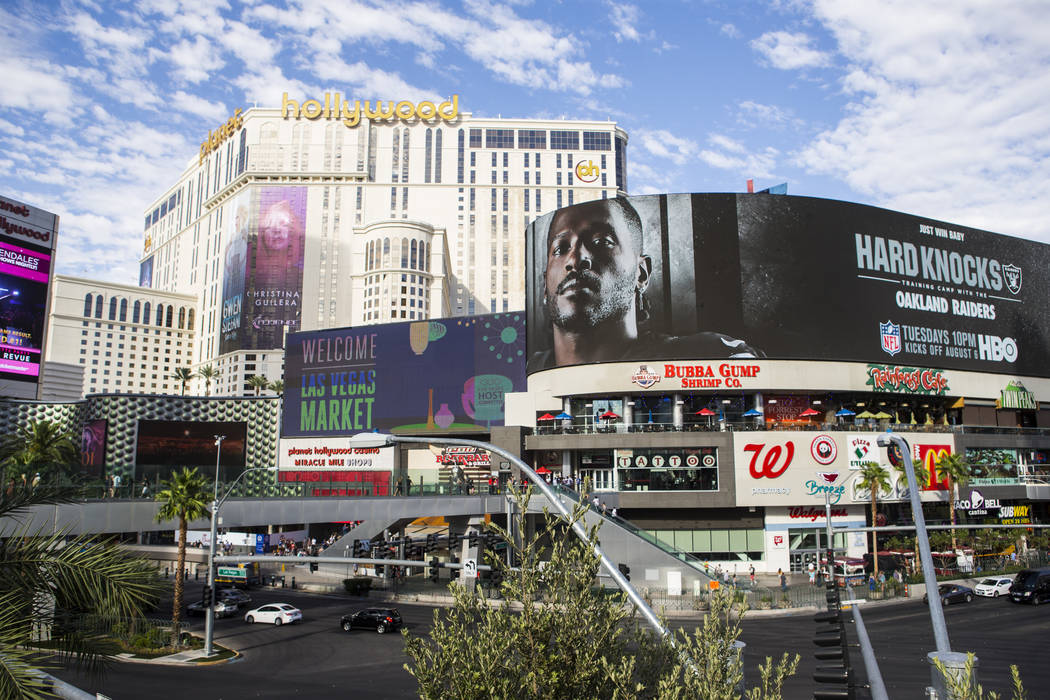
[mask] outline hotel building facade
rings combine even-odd
[[[284,93],[277,107],[240,110],[211,134],[177,180],[146,210],[140,284],[156,290],[196,296],[198,320],[190,367],[212,364],[221,372],[215,390],[221,395],[246,395],[253,391],[244,383],[255,373],[273,380],[283,377],[283,346],[287,332],[519,310],[525,306],[523,229],[542,212],[584,201],[626,194],[626,133],[612,122],[477,118],[461,110],[458,95],[442,103],[419,102],[352,103],[331,92],[318,99],[295,99]]]

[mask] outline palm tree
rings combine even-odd
[[[210,384],[212,380],[218,377],[220,373],[211,364],[200,367],[197,373],[199,377],[203,378],[206,383],[206,390],[205,395],[210,396]]]
[[[178,639],[180,617],[183,598],[187,530],[189,522],[204,517],[209,511],[209,497],[206,478],[200,474],[196,468],[191,469],[185,467],[180,471],[175,473],[163,484],[164,488],[157,494],[156,499],[161,504],[156,517],[157,522],[169,520],[177,520],[179,534],[172,621],[174,639]]]
[[[951,544],[953,553],[957,549],[956,533],[954,527],[956,523],[956,517],[955,502],[958,497],[958,486],[966,482],[971,474],[971,465],[963,456],[957,453],[944,454],[936,464],[936,472],[938,479],[947,480],[949,493],[950,521],[952,526],[951,533]]]
[[[255,390],[255,396],[259,396],[262,389],[269,388],[270,384],[266,377],[261,375],[253,375],[247,379],[246,383]]]
[[[172,377],[181,384],[181,394],[184,396],[186,392],[187,384],[193,377],[193,373],[191,369],[187,367],[178,367],[173,372]]]
[[[878,494],[880,490],[888,491],[890,487],[889,473],[887,469],[876,462],[864,462],[858,473],[858,485],[862,488],[869,489],[870,493],[872,521],[872,527],[876,526]],[[874,575],[878,576],[878,561],[877,532],[873,529],[872,534],[873,569]]]
[[[5,543],[0,552],[0,697],[22,699],[52,697],[38,672],[51,663],[33,644],[41,629],[48,630],[60,664],[73,659],[97,675],[112,655],[112,644],[95,633],[99,626],[108,631],[118,621],[141,617],[160,595],[160,583],[151,564],[122,548],[88,535],[66,539],[66,533],[27,531],[22,528],[0,530],[0,539]],[[33,492],[19,492],[0,500],[0,521],[10,523],[26,518],[32,507],[75,502],[80,494],[74,489],[43,486]]]
[[[64,430],[55,423],[44,420],[33,420],[0,442],[0,463],[12,471],[20,471],[31,479],[34,473],[40,473],[44,481],[54,481],[61,475],[73,476],[79,466],[79,445],[70,432]]]
[[[283,394],[284,388],[284,384],[283,380],[274,380],[269,384],[269,389],[274,392],[279,396]]]

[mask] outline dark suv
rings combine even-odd
[[[1016,575],[1010,589],[1010,602],[1029,602],[1036,605],[1050,601],[1050,567],[1023,570]]]
[[[402,619],[398,610],[393,608],[369,608],[346,615],[341,618],[341,626],[344,631],[350,631],[357,628],[374,629],[377,633],[382,634],[388,631],[394,631],[402,628]]]

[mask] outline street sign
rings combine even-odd
[[[466,559],[463,564],[463,569],[465,577],[470,578],[474,578],[478,576],[477,562],[473,559]]]
[[[246,580],[246,569],[239,567],[225,567],[219,566],[216,574],[218,577],[231,578]]]

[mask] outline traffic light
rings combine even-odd
[[[845,627],[841,609],[841,594],[833,578],[826,586],[827,611],[816,614],[813,621],[819,625],[828,625],[819,627],[813,639],[814,645],[820,648],[813,654],[818,661],[832,662],[832,665],[817,666],[812,678],[818,683],[841,686],[813,692],[814,700],[852,700],[854,696],[852,672],[850,665]]]
[[[622,563],[618,564],[618,569],[627,581],[630,581],[630,567],[625,564]]]
[[[354,541],[354,558],[367,558],[370,551],[370,540],[363,540],[359,539]]]
[[[430,581],[435,584],[439,582],[439,562],[436,557],[431,559],[429,564],[430,570]]]
[[[429,553],[438,549],[438,536],[435,534],[429,534],[426,536],[425,547],[425,553]]]
[[[311,561],[309,564],[309,570],[312,572],[317,572],[318,570],[318,563],[316,562]]]
[[[213,606],[213,590],[211,586],[205,585],[203,588],[201,601],[203,606],[209,607]]]

